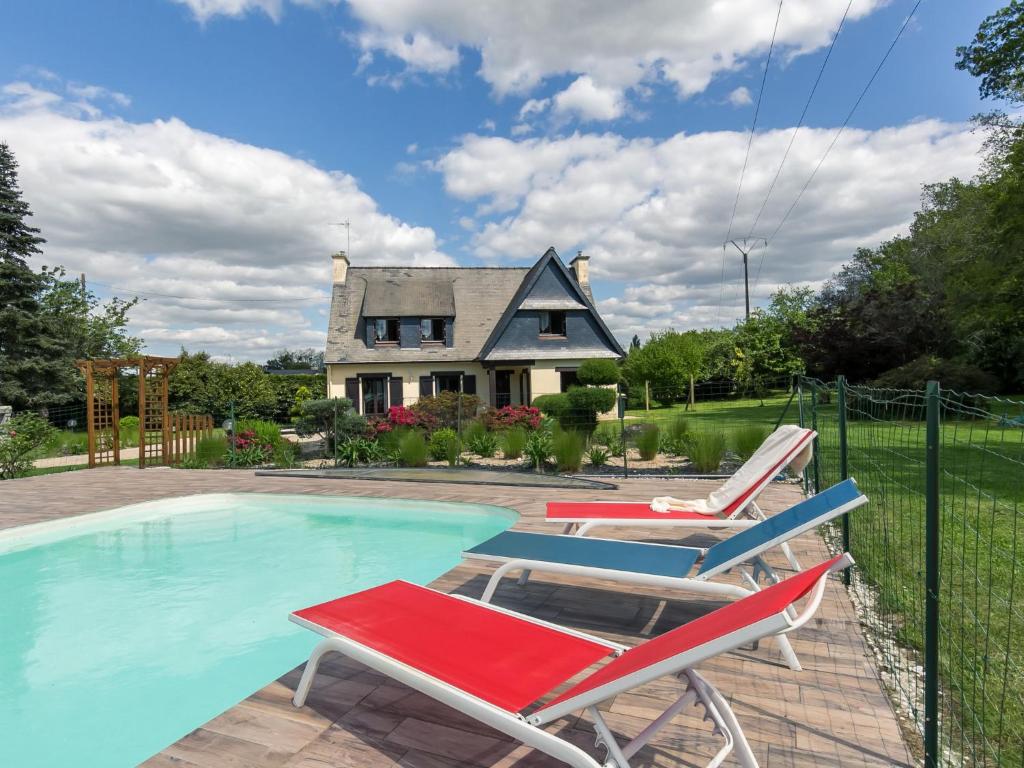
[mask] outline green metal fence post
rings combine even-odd
[[[333,404],[333,442],[332,449],[334,457],[334,467],[338,468],[338,405],[337,398],[335,398]]]
[[[229,437],[229,443],[232,462],[233,467],[234,463],[236,444],[237,426],[235,422],[235,402],[232,400],[229,407],[229,418],[231,426],[231,433]]]
[[[840,480],[845,480],[849,478],[848,463],[846,389],[847,389],[845,376],[839,375],[837,379],[838,438],[839,448]],[[843,552],[849,552],[850,542],[849,514],[845,513],[841,519],[841,526],[842,548]],[[845,569],[842,576],[844,583],[850,585],[850,569]]]
[[[813,468],[814,492],[817,493],[820,489],[819,442],[817,436],[813,442],[814,446],[813,455]],[[811,385],[811,429],[817,433],[817,384],[812,382]]]
[[[928,381],[926,392],[926,439],[925,516],[926,580],[925,627],[924,746],[926,768],[939,768],[938,712],[939,642],[938,634],[939,624],[940,511],[939,507],[940,435],[940,389],[938,381]]]
[[[617,389],[618,393],[618,414],[620,421],[620,433],[621,445],[623,456],[623,470],[624,478],[628,478],[628,449],[626,441],[625,428],[626,394],[620,385]]]

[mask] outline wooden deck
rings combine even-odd
[[[537,768],[558,763],[359,665],[335,657],[324,662],[307,706],[297,711],[289,702],[302,667],[282,676],[144,763],[147,768],[447,768]],[[832,582],[816,618],[791,638],[805,670],[794,674],[783,663],[773,643],[762,643],[758,650],[741,650],[706,665],[702,671],[728,697],[763,767],[914,765],[864,644],[855,612],[839,581]],[[152,499],[208,492],[245,491],[400,497],[491,503],[515,508],[522,516],[517,528],[550,531],[541,519],[550,490],[451,485],[256,477],[245,471],[194,472],[168,469],[105,468],[3,482],[0,488],[0,529]],[[498,592],[497,604],[633,644],[699,616],[719,604],[712,600],[608,583],[541,575],[523,588],[508,580]],[[633,759],[638,767],[703,765],[720,743],[689,709]],[[608,704],[608,724],[620,735],[633,736],[679,693],[675,681],[662,679]],[[647,498],[666,492],[666,481],[629,480],[617,491],[564,491],[559,497],[578,500]],[[464,563],[438,579],[433,586],[474,596],[481,594],[489,570]],[[592,732],[585,718],[572,716],[550,726],[595,755]],[[799,499],[796,486],[776,484],[761,497],[767,511],[777,511]],[[807,534],[794,549],[807,565],[827,556],[821,539]],[[696,481],[669,481],[669,492],[676,496],[703,496],[712,484]],[[715,536],[695,533],[675,540],[707,547]],[[628,528],[619,532],[623,537],[668,540]]]

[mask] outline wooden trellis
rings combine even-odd
[[[168,403],[169,376],[180,359],[167,357],[142,356],[137,358],[98,360],[83,360],[76,362],[86,379],[88,445],[89,467],[121,464],[119,413],[119,375],[125,369],[138,371],[138,460],[140,469],[151,463],[169,465],[192,453],[199,439],[212,435],[213,423],[211,416],[169,414]]]

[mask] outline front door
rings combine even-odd
[[[387,411],[387,379],[383,377],[362,377],[363,415],[385,415]]]
[[[495,373],[496,378],[495,383],[496,402],[494,403],[495,407],[500,408],[511,404],[511,381],[512,371],[508,370],[497,370]]]

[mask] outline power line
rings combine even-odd
[[[780,0],[765,65],[752,124],[747,143],[744,161],[742,166],[735,199],[725,241],[729,241],[731,237],[731,232],[738,206],[745,174],[749,159],[752,142],[755,132],[760,109],[765,89],[766,81],[784,0]]]
[[[916,0],[913,8],[900,27],[896,35],[850,110],[844,121],[798,194],[773,232],[767,239],[770,243],[775,238],[790,216],[845,129],[879,73],[921,4],[922,0]]]
[[[749,135],[734,202],[726,235],[722,247],[722,273],[718,306],[716,313],[716,326],[719,322],[721,317],[722,304],[725,282],[726,246],[731,239],[732,227],[735,219],[751,148],[753,138],[765,89],[766,81],[784,0],[780,0],[766,59],[752,123]]]
[[[798,133],[803,124],[809,108],[850,10],[853,0],[848,0],[847,6],[825,55],[800,116],[781,161],[771,182],[764,200],[748,232],[747,238],[749,239],[763,214],[789,155]]]

